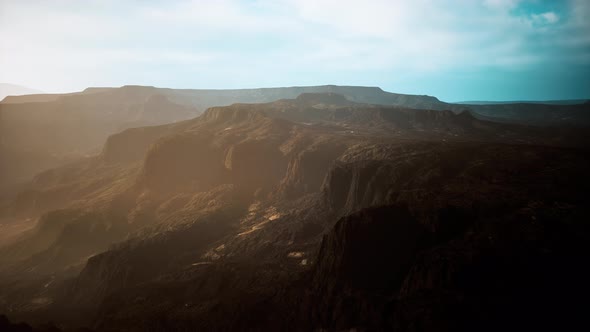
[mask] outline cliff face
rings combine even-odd
[[[311,310],[313,323],[318,327],[333,329],[359,328],[380,328],[381,314],[395,298],[404,276],[417,253],[430,242],[432,235],[405,207],[381,207],[360,211],[342,218],[336,224],[331,232],[324,236],[313,271],[312,290],[315,294]]]
[[[387,176],[392,182],[374,181],[377,185],[369,190],[358,164],[338,165],[327,182],[325,193],[333,207],[345,208],[355,201],[357,207],[382,205],[378,208],[366,208],[341,218],[323,240],[312,271],[310,296],[305,300],[311,306],[312,326],[336,330],[349,328],[385,330],[396,329],[406,331],[495,330],[508,326],[512,329],[535,328],[543,331],[582,325],[579,307],[590,290],[580,278],[587,278],[588,274],[577,262],[590,251],[585,243],[589,234],[580,216],[589,212],[582,196],[590,184],[573,160],[551,149],[536,147],[479,146],[476,151],[467,146],[461,149],[431,150],[421,158],[434,158],[426,165],[437,165],[438,171],[427,181],[411,173],[424,174],[429,172],[419,167],[411,167],[404,177]],[[388,188],[397,193],[371,204],[341,186],[330,191],[331,183],[351,183],[348,188],[365,188],[361,197],[379,192],[379,188]],[[421,194],[417,196],[403,196],[407,188],[420,188]],[[575,183],[567,180],[571,175],[584,181]],[[494,157],[494,164],[477,161]],[[405,185],[403,179],[409,178],[418,181]],[[348,197],[335,194],[349,191]],[[577,158],[580,163],[585,157],[580,153]],[[377,169],[365,174],[380,174]],[[545,163],[556,156],[560,159]],[[443,164],[451,162],[452,168]]]
[[[572,212],[538,202],[534,208],[523,208],[489,218],[484,215],[472,215],[462,227],[451,237],[435,232],[428,232],[420,227],[419,218],[411,217],[406,208],[395,206],[364,210],[340,220],[329,235],[324,238],[313,273],[310,312],[318,314],[311,319],[317,327],[337,330],[347,328],[414,331],[467,331],[478,330],[493,331],[499,328],[520,329],[533,327],[538,330],[548,331],[561,328],[574,328],[583,324],[580,307],[590,290],[584,281],[589,273],[578,263],[587,252],[587,232],[575,234],[584,227]],[[440,222],[453,222],[443,218]]]

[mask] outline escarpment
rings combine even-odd
[[[297,151],[289,163],[286,174],[281,183],[281,192],[288,197],[297,197],[306,194],[318,192],[329,170],[335,162],[346,150],[350,142],[336,140],[322,139],[315,142],[311,141],[303,148]]]

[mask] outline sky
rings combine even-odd
[[[433,95],[445,101],[486,100],[538,100],[590,98],[590,0],[304,0],[40,0],[0,0],[0,82],[17,84],[49,92],[78,91],[90,86],[119,86],[131,84],[176,88],[245,88],[333,84],[375,86],[391,92]]]

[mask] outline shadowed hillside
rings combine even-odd
[[[357,103],[344,96],[331,93],[309,93],[268,103],[212,107],[194,119],[163,125],[128,129],[108,137],[100,154],[40,173],[0,210],[4,218],[15,225],[28,220],[34,226],[0,246],[0,309],[14,321],[26,321],[35,326],[52,321],[62,328],[90,327],[99,330],[127,331],[160,330],[379,330],[426,331],[498,329],[510,322],[523,327],[538,314],[535,329],[550,329],[580,322],[577,302],[587,291],[582,282],[587,276],[579,263],[587,253],[587,192],[590,188],[587,132],[570,128],[539,128],[479,120],[468,112],[459,113]],[[151,102],[170,103],[168,97],[150,98]],[[566,284],[566,293],[548,290]],[[159,104],[174,110],[180,104]],[[568,296],[576,289],[581,297]]]

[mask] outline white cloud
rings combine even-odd
[[[556,13],[552,12],[544,12],[546,13],[538,14],[532,14],[531,16],[534,23],[541,24],[554,24],[558,22],[559,21],[559,17]]]
[[[268,0],[246,1],[233,0],[165,1],[141,1],[91,0],[82,2],[71,0],[48,2],[27,0],[10,2],[0,0],[0,80],[52,90],[81,89],[90,85],[115,85],[119,83],[142,83],[150,79],[166,78],[165,82],[181,81],[194,84],[185,77],[188,71],[209,85],[214,76],[219,83],[225,80],[240,85],[255,79],[265,80],[264,75],[285,76],[308,70],[326,75],[320,77],[335,77],[346,71],[416,72],[451,71],[457,68],[499,67],[511,69],[542,62],[544,55],[530,49],[530,37],[548,31],[539,29],[534,25],[558,26],[564,20],[554,12],[516,17],[511,11],[519,5],[520,0],[416,0],[412,1],[392,0],[349,1],[345,0]],[[569,40],[587,44],[588,38],[578,32],[588,26],[587,20],[574,16],[569,38],[560,43],[566,47]],[[588,12],[588,1],[572,0],[575,7]],[[125,82],[135,79],[140,82]]]

